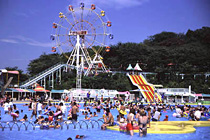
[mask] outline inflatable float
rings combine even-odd
[[[55,113],[54,114],[55,117],[61,114],[63,112],[59,111]]]
[[[124,115],[127,115],[127,112],[119,109],[118,107],[117,109],[119,112],[120,113]]]
[[[19,115],[17,113],[13,113],[12,111],[11,116],[15,117],[19,117]]]
[[[210,121],[164,121],[160,122],[151,122],[151,127],[147,129],[147,133],[158,134],[177,134],[192,133],[196,131],[197,130],[193,127],[209,127],[210,125]],[[120,127],[117,125],[113,126],[109,126],[108,125],[107,130],[120,131]],[[134,133],[139,133],[139,130],[135,130],[134,128]]]

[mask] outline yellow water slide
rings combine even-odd
[[[161,96],[156,92],[155,87],[153,84],[148,83],[144,76],[142,74],[138,75],[130,75],[128,74],[129,77],[133,85],[137,86],[140,90],[140,91],[145,99],[148,101],[146,102],[154,102],[154,100],[155,98],[156,102],[161,102]]]

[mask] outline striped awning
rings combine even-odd
[[[51,92],[49,90],[45,90],[42,86],[37,86],[34,90],[34,91],[39,92]]]

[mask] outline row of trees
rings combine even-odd
[[[210,27],[205,27],[194,31],[188,30],[186,34],[181,33],[177,34],[172,32],[164,32],[151,36],[146,39],[141,43],[134,43],[130,42],[126,43],[120,43],[111,46],[111,51],[107,53],[103,53],[104,63],[113,71],[119,71],[121,72],[126,70],[128,64],[132,64],[133,66],[138,62],[140,66],[144,72],[150,72],[157,73],[154,75],[148,75],[147,78],[148,81],[155,84],[161,84],[165,87],[188,87],[190,84],[195,92],[209,93],[210,80],[206,73],[210,72]],[[117,74],[113,75],[107,74],[99,74],[98,76],[90,77],[83,77],[82,82],[82,87],[87,88],[104,88],[122,90],[130,90],[132,86],[125,74]],[[66,63],[66,58],[62,55],[57,53],[48,55],[43,54],[38,58],[30,62],[28,66],[28,77],[33,76],[39,73],[57,63]],[[75,72],[63,74],[63,80],[61,85],[56,85],[56,88],[61,89],[75,87]],[[93,52],[90,48],[88,51],[92,54]]]

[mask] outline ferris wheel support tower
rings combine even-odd
[[[89,67],[91,66],[91,62],[89,58],[89,55],[84,51],[87,51],[83,44],[79,43],[81,42],[79,41],[84,39],[84,34],[77,33],[76,36],[77,41],[75,46],[67,62],[68,65],[73,66],[76,60],[76,75],[77,73],[76,80],[76,89],[81,89],[81,78],[83,73],[84,67],[84,62],[88,62],[87,63]]]

